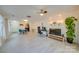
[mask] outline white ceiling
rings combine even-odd
[[[1,4],[0,9],[6,11],[4,12],[8,13],[12,20],[13,19],[20,20],[24,19],[35,20],[36,21],[37,19],[37,21],[41,19],[47,19],[51,17],[53,18],[57,18],[57,15],[61,14],[63,17],[72,16],[79,17],[78,14],[79,16],[79,6],[75,6],[71,5],[73,6],[65,5],[4,5],[2,6]],[[39,12],[41,8],[42,9],[43,9],[48,11],[47,15],[46,15],[42,17],[36,12]],[[27,18],[26,16],[31,16],[31,18]],[[13,15],[14,15],[14,16],[13,17]]]

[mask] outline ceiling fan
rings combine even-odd
[[[41,15],[39,16],[42,16],[48,13],[48,11],[46,10],[40,9],[40,12],[37,12]]]
[[[42,9],[41,8],[40,13],[47,13],[47,11]]]

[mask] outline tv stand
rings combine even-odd
[[[56,35],[50,34],[49,33],[48,37],[54,39],[61,41],[64,41],[64,38],[65,37]]]

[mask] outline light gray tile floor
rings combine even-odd
[[[30,33],[32,32],[28,33],[23,35],[24,34],[19,35],[21,34],[16,34],[11,37],[1,48],[0,46],[0,53],[78,53],[79,51],[78,45],[74,44],[70,44],[66,42],[63,42],[48,38],[43,35],[41,35],[41,36],[35,33]]]

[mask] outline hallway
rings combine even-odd
[[[77,52],[78,54],[79,51],[77,45],[73,44],[69,44],[65,42],[61,42],[53,39],[48,38],[42,35],[41,36],[35,33],[29,32],[30,33],[23,34],[19,35],[21,34],[16,34],[11,37],[1,48],[0,46],[0,53],[4,53],[2,52],[7,53],[50,53],[55,52],[53,53],[62,52],[60,53],[69,52],[67,53],[71,52],[75,52],[73,53]]]

